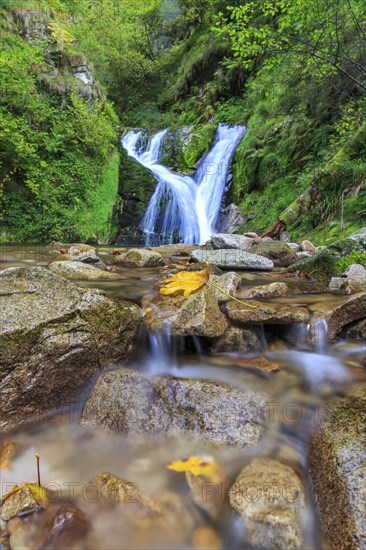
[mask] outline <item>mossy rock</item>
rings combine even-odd
[[[264,242],[259,244],[252,248],[251,252],[265,257],[271,259],[274,263],[274,267],[286,267],[297,262],[298,258],[291,247],[290,247],[285,243],[281,241],[274,241],[270,242]]]
[[[290,272],[294,272],[299,271],[318,280],[321,283],[327,285],[332,277],[335,276],[336,272],[335,264],[341,257],[339,253],[333,250],[327,249],[317,254],[295,263],[287,270]]]

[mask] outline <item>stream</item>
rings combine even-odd
[[[365,379],[362,343],[342,341],[327,344],[327,325],[316,317],[309,326],[257,328],[262,350],[248,353],[208,353],[205,340],[174,337],[167,332],[155,334],[141,332],[136,354],[128,366],[148,375],[224,383],[247,396],[247,405],[254,421],[264,426],[263,435],[254,444],[242,447],[238,445],[216,446],[211,439],[200,439],[182,433],[178,436],[167,433],[143,433],[129,435],[82,426],[79,422],[84,404],[97,377],[89,381],[75,402],[0,437],[0,441],[10,440],[16,444],[17,451],[11,470],[1,471],[1,494],[7,493],[13,485],[36,480],[35,453],[40,454],[42,485],[53,491],[54,499],[68,499],[84,512],[92,527],[75,548],[102,549],[219,548],[228,549],[261,547],[261,539],[250,530],[255,528],[230,507],[227,492],[242,469],[256,459],[276,461],[291,468],[297,483],[284,480],[282,485],[255,476],[246,487],[246,507],[270,506],[281,501],[295,506],[301,501],[301,548],[317,550],[327,547],[320,529],[307,462],[308,447],[312,431],[320,422],[329,403],[351,383]],[[204,496],[215,494],[216,514],[194,503],[184,474],[168,469],[166,465],[191,457],[200,456],[219,465],[221,473],[220,483],[211,483]],[[134,483],[134,490],[167,505],[163,519],[140,509],[133,499],[122,507],[106,505],[93,479],[102,472],[108,472]],[[123,280],[94,282],[80,280],[79,285],[101,289],[115,299],[127,299],[142,305],[145,294],[152,292],[159,268],[126,268]],[[30,265],[47,266],[49,259],[42,246],[2,246],[0,269]],[[290,295],[275,300],[298,305],[324,304],[330,297],[318,291],[315,283],[286,280],[290,288]],[[242,286],[249,287],[274,281],[268,274],[242,272]],[[272,372],[255,367],[261,359],[274,364],[279,368]],[[224,404],[215,411],[218,418],[240,413],[234,408],[226,411]],[[97,250],[105,263],[111,259],[111,248],[105,247]],[[208,393],[206,408],[210,408],[210,393]]]

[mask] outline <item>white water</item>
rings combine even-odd
[[[245,127],[220,124],[217,133],[213,146],[209,152],[201,159],[196,174],[192,177],[182,175],[175,173],[158,163],[162,144],[167,134],[167,130],[161,131],[152,136],[146,147],[142,131],[129,131],[122,140],[122,144],[129,155],[152,172],[157,181],[156,189],[150,201],[145,215],[141,223],[141,227],[146,234],[146,244],[169,243],[175,241],[189,243],[205,243],[215,231],[215,225],[217,221],[228,173],[234,152],[245,134]]]

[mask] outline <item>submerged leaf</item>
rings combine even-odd
[[[220,466],[210,457],[191,456],[187,459],[179,461],[173,462],[166,467],[177,472],[189,472],[196,476],[203,476],[214,482],[221,481],[223,476]]]
[[[205,285],[209,278],[209,271],[207,266],[204,270],[189,272],[191,271],[182,271],[172,276],[165,281],[163,286],[160,290],[160,294],[165,295],[174,295],[182,292],[184,296],[188,296]]]

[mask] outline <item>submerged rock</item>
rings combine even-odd
[[[144,249],[133,249],[133,248],[125,252],[120,252],[122,253],[113,257],[113,263],[120,264],[119,263],[135,267],[157,267],[165,265],[164,259],[161,254],[152,250]]]
[[[0,272],[0,295],[2,307],[0,314],[0,371],[2,382],[0,389],[2,408],[0,427],[7,428],[30,419],[62,404],[71,403],[82,384],[103,366],[116,361],[124,361],[129,355],[140,321],[140,309],[133,303],[109,300],[102,291],[83,289],[46,269],[39,267],[10,268]]]
[[[215,294],[211,288],[206,286],[202,289],[186,297],[171,297],[159,295],[152,299],[145,310],[144,317],[144,322],[149,329],[154,332],[158,332],[167,329],[174,335],[181,336],[196,336],[217,337],[222,335],[226,329],[228,325],[227,319],[221,311]]]
[[[170,377],[151,377],[129,369],[121,369],[112,372],[102,373],[85,404],[82,414],[81,423],[90,427],[103,428],[129,434],[137,434],[141,433],[196,436],[219,445],[230,445],[246,447],[257,443],[263,434],[265,427],[265,403],[268,398],[263,392],[249,388],[239,390],[230,386],[212,381],[196,379],[185,379]]]
[[[307,323],[310,319],[309,311],[306,308],[288,305],[281,305],[270,303],[255,302],[254,300],[249,303],[255,307],[255,309],[249,308],[249,307],[234,301],[229,302],[227,305],[228,317],[234,321],[242,323],[269,324]]]
[[[226,249],[221,249],[219,250],[197,250],[192,252],[192,258],[198,261],[207,261],[222,268],[229,268],[243,270],[258,270],[271,271],[274,266],[273,261],[266,258],[265,257],[240,250]]]
[[[244,518],[243,533],[243,542],[250,547],[272,549],[300,549],[304,548],[303,532],[305,511],[304,498],[304,490],[301,480],[292,468],[276,460],[265,458],[258,458],[253,460],[241,472],[229,492],[230,505]]]
[[[101,280],[116,280],[124,277],[116,273],[105,271],[92,265],[81,263],[83,262],[71,261],[54,261],[49,264],[49,268],[52,272],[72,280],[92,280],[96,281]]]
[[[200,249],[199,245],[191,245],[183,243],[177,243],[175,244],[170,244],[162,245],[154,247],[149,247],[148,249],[158,253],[162,255],[173,256],[186,256],[184,257],[190,256],[193,250]]]
[[[324,531],[332,548],[346,548],[352,550],[360,550],[366,548],[366,521],[365,508],[366,490],[365,486],[366,472],[366,452],[365,448],[366,432],[366,385],[348,391],[346,397],[335,399],[326,405],[326,412],[312,441],[309,458],[309,466],[320,511]]]
[[[220,233],[211,236],[210,240],[214,249],[238,249],[246,251],[250,251],[254,243],[253,239],[243,235]]]
[[[287,267],[292,264],[298,261],[298,257],[294,252],[292,248],[285,243],[281,241],[271,241],[267,242],[263,242],[255,246],[252,251],[254,253],[265,257],[273,261],[275,267]]]

